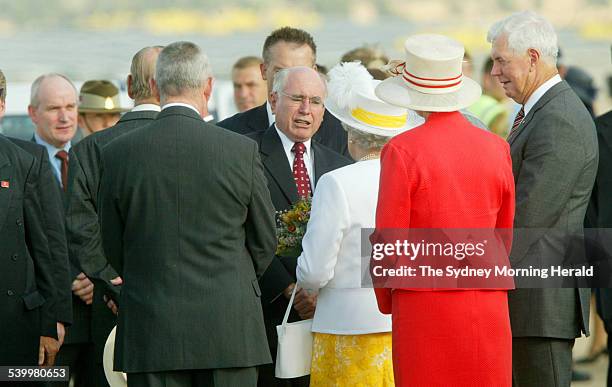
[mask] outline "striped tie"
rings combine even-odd
[[[518,130],[517,130],[520,125],[522,122],[525,116],[523,107],[522,106],[514,120],[511,131],[510,132],[508,136],[507,141],[510,142],[516,137]]]

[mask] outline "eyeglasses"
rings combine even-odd
[[[312,107],[316,107],[317,108],[323,107],[323,100],[319,97],[309,97],[301,95],[294,95],[288,94],[282,91],[279,91],[279,93],[287,97],[293,102],[300,105],[306,101],[307,100]]]

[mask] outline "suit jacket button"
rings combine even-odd
[[[17,261],[18,257],[18,254],[14,254],[12,257],[13,262],[14,261]]]
[[[8,296],[13,296],[14,294],[14,292],[12,290],[8,290],[7,293]]]

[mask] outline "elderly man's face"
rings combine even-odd
[[[315,56],[311,48],[306,44],[300,45],[299,44],[280,41],[269,47],[269,63],[265,63],[261,65],[261,71],[263,79],[267,81],[268,90],[272,91],[272,87],[274,76],[279,70],[292,67],[309,67],[314,68],[315,64]]]
[[[119,121],[120,117],[120,113],[81,113],[78,117],[78,123],[80,127],[85,131],[84,135],[88,135],[98,131],[100,131],[115,125]]]
[[[276,118],[276,126],[290,139],[295,142],[303,142],[309,139],[317,132],[323,119],[324,111],[325,86],[319,75],[315,70],[304,69],[294,71],[289,74],[283,91],[278,93],[272,93],[270,102]]]
[[[266,82],[262,77],[259,66],[255,65],[240,69],[234,69],[232,72],[232,78],[234,90],[234,99],[236,106],[240,112],[242,112],[261,105],[267,100],[268,95]]]
[[[76,92],[72,86],[64,79],[60,77],[51,77],[42,81],[38,93],[39,106],[29,106],[28,111],[31,118],[36,127],[37,134],[46,142],[58,148],[61,148],[72,139],[76,132],[77,126],[77,97]]]
[[[505,94],[519,104],[524,104],[527,100],[534,90],[536,73],[532,67],[530,57],[525,53],[516,53],[508,47],[507,39],[504,35],[495,40],[492,47],[491,56],[494,62],[491,75],[497,78],[503,87]]]

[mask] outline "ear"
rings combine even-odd
[[[529,58],[530,64],[532,67],[536,65],[540,60],[540,53],[536,49],[530,48],[527,50],[527,54]]]
[[[267,67],[265,63],[262,63],[258,66],[260,66],[260,70],[262,77],[263,80],[267,80],[266,75]]]
[[[209,101],[211,97],[214,81],[215,80],[211,77],[209,77],[206,81],[204,89],[204,95],[206,99],[206,101]]]
[[[269,95],[269,100],[272,112],[275,114],[276,114],[276,105],[278,101],[278,94],[275,92],[271,92]]]
[[[132,87],[133,89],[133,78],[131,74],[128,74],[126,84],[127,82],[127,93],[130,99],[134,99],[133,94]]]
[[[37,113],[37,109],[31,105],[28,105],[28,114],[35,125],[36,125],[38,120]]]

